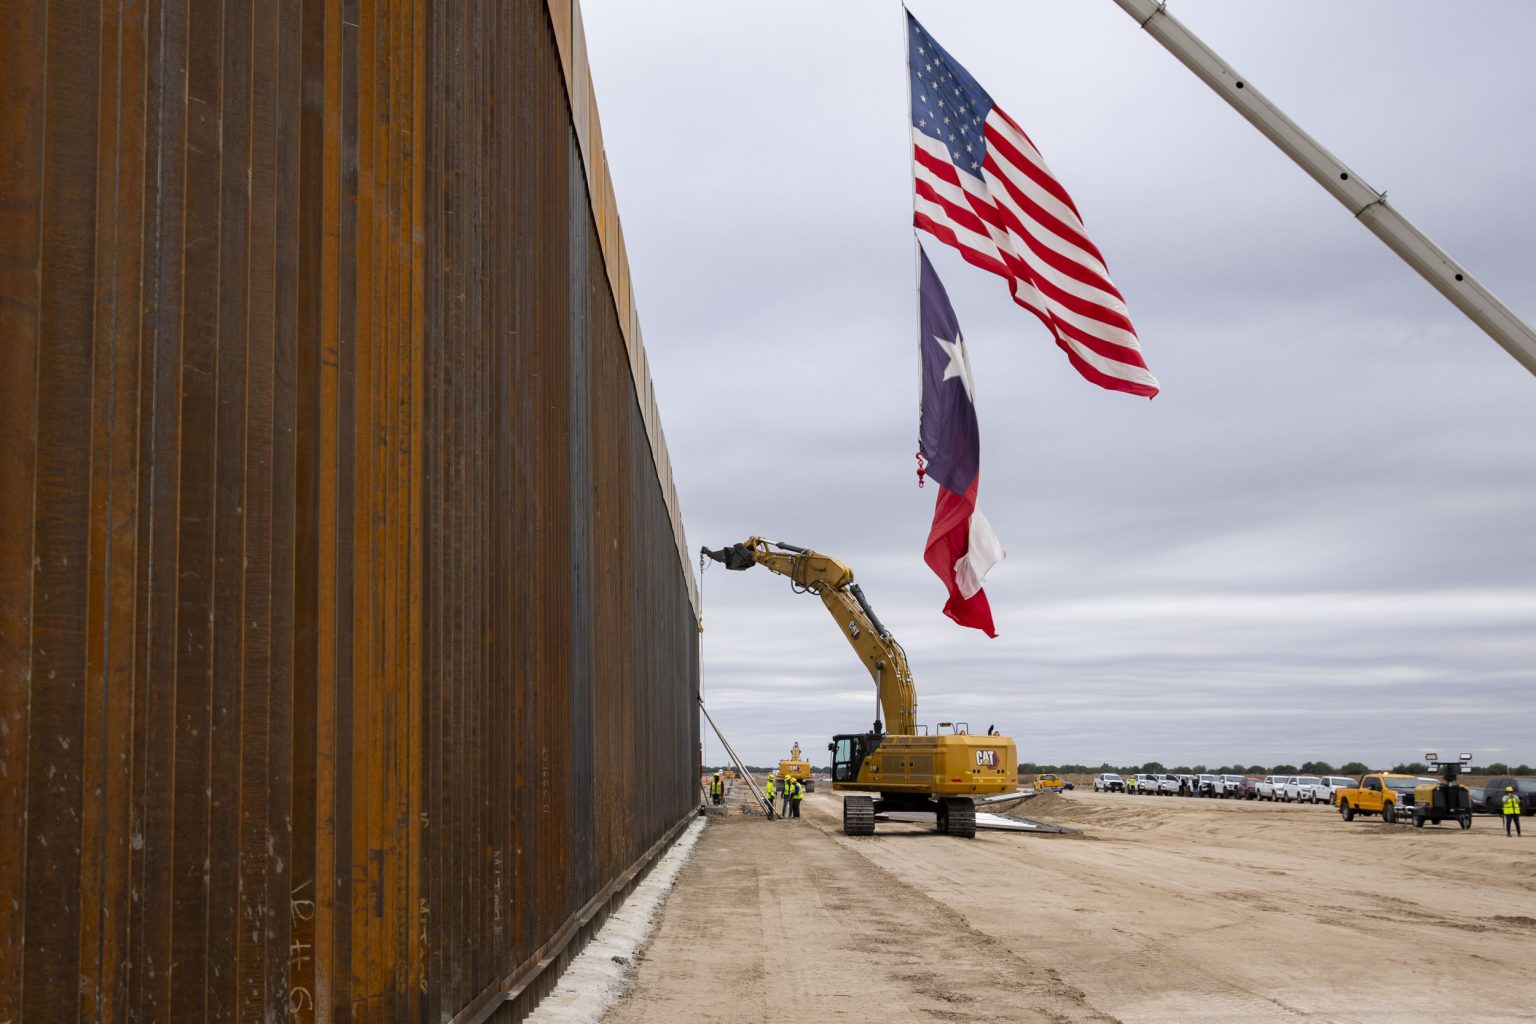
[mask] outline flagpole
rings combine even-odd
[[[916,162],[911,133],[912,129],[911,98],[912,93],[911,78],[910,39],[908,33],[910,13],[904,3],[901,8],[904,61],[907,72],[905,80],[907,99],[905,125],[905,135],[909,158],[911,202],[912,207],[914,243],[916,243],[916,229],[915,225],[916,207]]]
[[[912,127],[911,100],[911,42],[909,32],[909,12],[904,2],[901,9],[903,48],[907,73],[905,77],[907,99],[905,123],[906,127],[906,143],[909,155],[909,175],[912,215],[910,222],[914,246],[914,321],[915,333],[921,334],[921,266],[922,250],[915,223],[916,211],[916,166],[915,151],[911,135]],[[920,428],[918,442],[919,486],[922,487],[921,431],[923,368],[921,354],[921,337],[919,337],[919,384],[917,395]]]
[[[1531,373],[1536,374],[1536,332],[1389,203],[1384,193],[1377,192],[1280,110],[1155,0],[1114,0],[1154,38],[1353,214],[1355,218]]]

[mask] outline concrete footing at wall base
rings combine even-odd
[[[554,988],[563,972],[667,851],[698,815],[692,811],[675,824],[629,868],[590,900],[523,965],[496,985],[489,988],[450,1020],[450,1024],[479,1024],[489,1021],[509,1023],[525,1019]]]

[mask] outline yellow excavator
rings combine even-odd
[[[757,564],[789,578],[793,592],[815,594],[822,602],[875,681],[883,722],[877,719],[869,732],[834,735],[831,744],[834,790],[849,792],[843,803],[843,832],[848,835],[872,835],[877,812],[934,812],[939,832],[969,838],[975,835],[975,797],[1013,792],[1017,789],[1016,746],[1011,738],[993,733],[972,735],[965,723],[941,722],[933,732],[917,723],[915,687],[904,651],[877,617],[845,562],[805,548],[752,536],[743,543],[716,550],[702,549],[702,554],[732,570],[743,571]]]
[[[814,782],[811,765],[808,761],[802,758],[799,744],[795,741],[790,753],[790,757],[779,762],[778,774],[782,778],[794,778],[801,782],[807,792],[814,792]]]

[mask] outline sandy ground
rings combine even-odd
[[[1082,828],[1081,838],[984,833],[971,842],[940,836],[915,826],[881,825],[875,837],[851,839],[840,834],[840,796],[827,792],[808,796],[801,821],[772,822],[736,814],[710,822],[663,911],[655,938],[637,961],[631,996],[604,1018],[610,1022],[1014,1021],[1235,1022],[1529,1022],[1536,1019],[1536,829],[1528,818],[1525,839],[1506,839],[1496,818],[1477,817],[1472,830],[1343,822],[1327,807],[1078,793],[1031,800],[1020,812]]]

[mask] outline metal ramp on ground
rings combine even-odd
[[[1043,834],[1080,835],[1081,830],[1033,819],[1002,815],[977,810],[975,817],[976,829]],[[936,825],[936,813],[920,812],[884,812],[876,816],[876,821]]]

